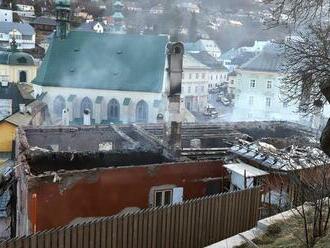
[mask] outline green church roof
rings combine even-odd
[[[118,34],[72,31],[66,39],[53,38],[43,62],[33,83],[44,86],[78,88],[99,89],[128,91],[162,92],[166,55],[166,45],[168,41],[167,36],[122,35]]]
[[[35,65],[34,59],[31,55],[24,52],[16,51],[13,52],[9,51],[0,51],[0,64],[11,65],[27,65],[25,66]]]

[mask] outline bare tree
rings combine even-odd
[[[264,0],[264,2],[270,5],[272,10],[272,16],[267,24],[271,27],[282,25],[287,25],[293,32],[297,34],[298,38],[284,42],[286,53],[283,65],[284,78],[282,86],[282,91],[285,95],[286,101],[297,103],[299,104],[299,111],[307,114],[319,112],[322,108],[326,101],[330,102],[330,0]],[[330,156],[330,123],[329,121],[323,132],[321,139],[321,148]]]
[[[282,162],[285,166],[288,172],[284,175],[285,181],[289,181],[289,186],[292,190],[293,194],[288,194],[286,198],[280,200],[291,204],[291,209],[293,214],[302,220],[303,224],[303,232],[294,233],[295,236],[309,248],[314,246],[322,236],[326,234],[329,228],[330,210],[330,160],[327,155],[317,148],[306,148],[304,149],[292,147],[290,151],[283,152],[282,157]],[[283,178],[283,174],[278,176]]]

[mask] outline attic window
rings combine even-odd
[[[71,73],[75,72],[75,70],[76,69],[72,68],[70,70]]]
[[[113,75],[116,76],[120,74],[118,72],[114,72]]]
[[[123,51],[119,50],[117,52],[118,55],[123,54]]]
[[[27,59],[24,57],[20,57],[16,60],[20,63],[23,64],[27,63]]]
[[[79,48],[75,48],[74,51],[75,52],[79,52],[81,50]]]

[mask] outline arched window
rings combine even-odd
[[[84,115],[84,110],[87,109],[90,111],[91,117],[92,119],[93,115],[93,104],[91,100],[87,97],[83,98],[83,99],[81,103],[81,108],[80,110],[81,116],[82,119]]]
[[[19,76],[19,82],[24,83],[22,82],[27,82],[27,75],[26,71],[20,71]]]
[[[119,102],[115,99],[111,99],[108,104],[108,120],[111,122],[118,122],[120,119],[120,106]]]
[[[59,95],[60,96],[57,96],[54,100],[53,106],[53,110],[55,117],[60,118],[62,118],[62,113],[64,108],[65,110],[66,105],[64,97],[63,97]]]
[[[136,106],[136,122],[148,122],[148,104],[144,101],[142,100],[138,102]]]

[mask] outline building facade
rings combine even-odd
[[[168,96],[172,94],[173,86],[179,93],[181,89],[182,60],[184,49],[181,43],[169,43],[169,36],[149,36],[77,31],[70,31],[70,3],[60,1],[57,5],[58,27],[55,35],[51,42],[37,76],[33,82],[35,87],[36,94],[47,93],[43,100],[48,104],[54,124],[64,124],[64,119],[68,119],[68,123],[82,124],[86,113],[91,124],[140,122],[144,123],[167,120],[169,114],[168,107]]]
[[[185,54],[183,60],[183,67],[182,88],[181,97],[183,98],[184,104],[186,109],[190,111],[197,112],[202,112],[204,111],[208,101],[208,82],[209,72],[210,68],[200,62],[196,59],[190,54]]]
[[[278,47],[271,46],[266,48],[259,54],[240,67],[237,71],[237,75],[234,80],[235,86],[235,96],[233,116],[233,120],[282,120],[299,121],[300,117],[296,112],[298,106],[296,106],[284,101],[284,96],[281,91],[281,84],[283,76],[281,69],[282,58],[281,51]]]
[[[21,49],[34,49],[35,47],[35,41],[36,35],[33,27],[30,25],[26,23],[6,22],[0,22],[0,46],[4,48],[10,48],[12,40],[15,39],[18,48]]]

